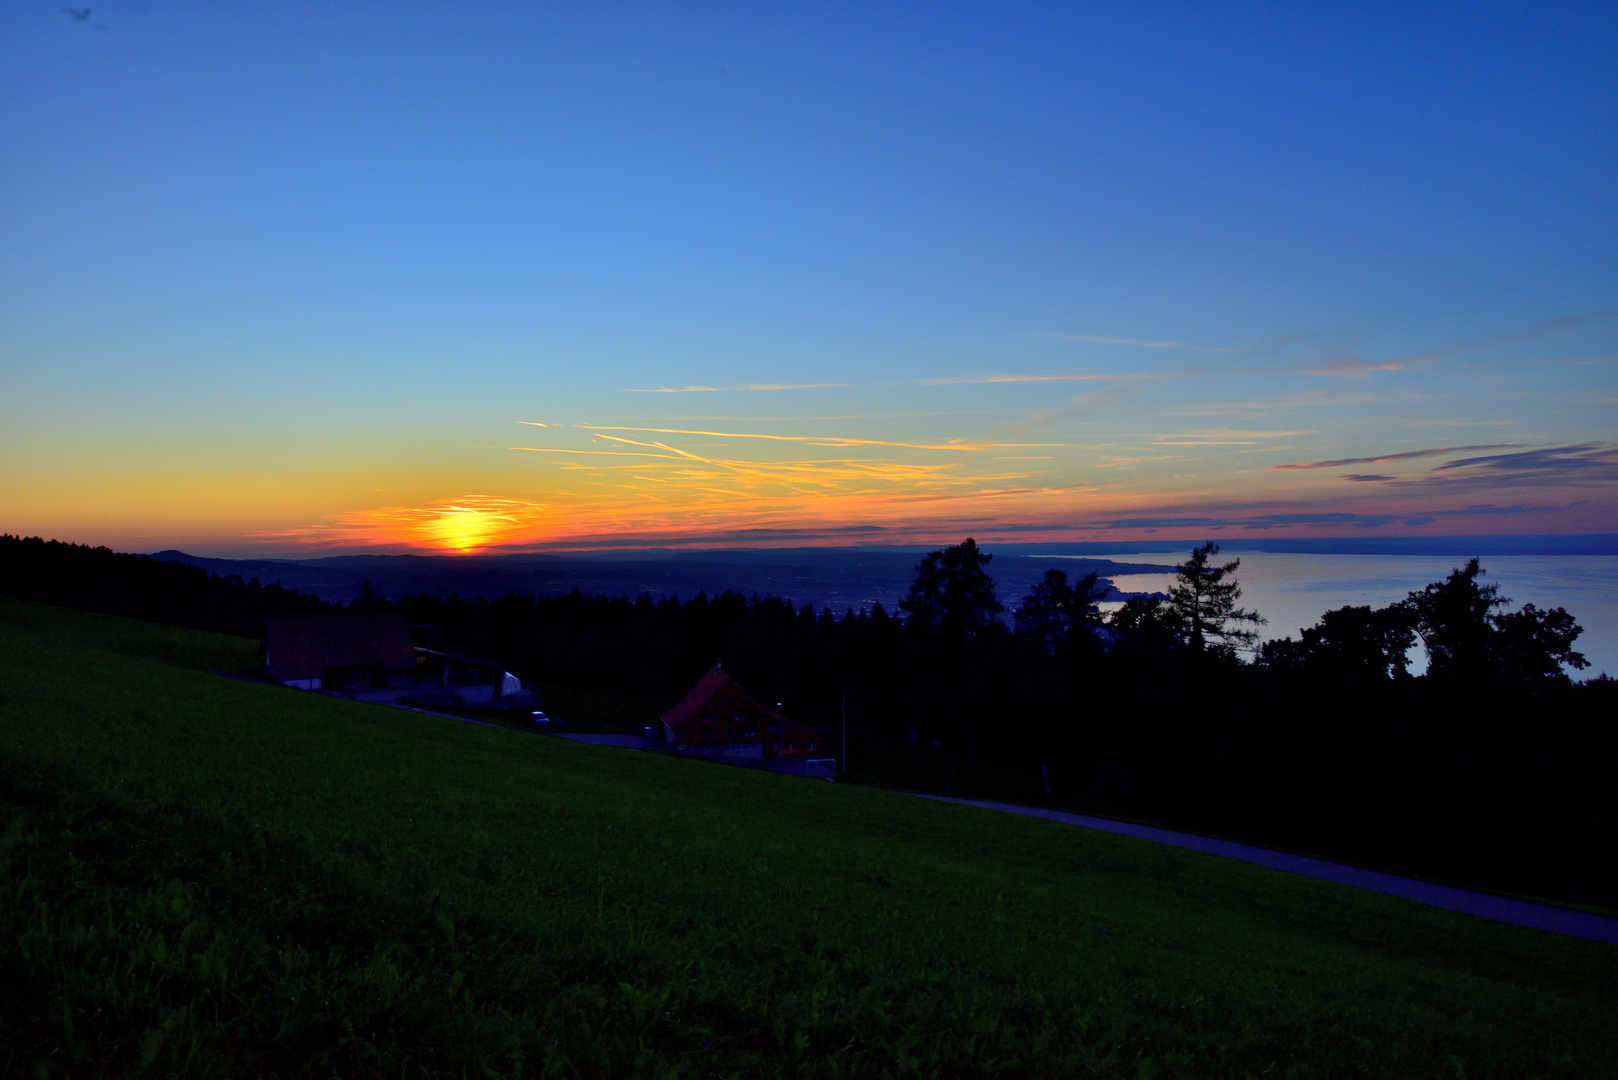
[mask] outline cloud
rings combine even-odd
[[[1389,481],[1389,486],[1397,488],[1429,488],[1456,492],[1475,490],[1488,492],[1515,487],[1611,487],[1618,484],[1618,447],[1597,443],[1585,443],[1456,458],[1436,466],[1426,472]]]
[[[1248,351],[1242,346],[1208,346],[1180,342],[1074,334],[1061,332],[1045,332],[1041,336],[1062,340],[1091,343],[1123,345],[1154,349],[1188,350],[1226,352],[1237,352]]]
[[[1112,374],[1057,372],[1028,374],[1010,373],[937,377],[916,380],[919,385],[943,385],[1066,382],[1134,382],[1167,380],[1183,377],[1177,373],[1132,373]]]
[[[1510,448],[1516,444],[1507,443],[1435,448],[1362,457],[1276,465],[1270,468],[1281,470],[1302,470],[1341,467],[1362,464],[1383,464],[1395,461],[1415,459],[1453,453]]]
[[[1459,340],[1413,357],[1382,361],[1368,360],[1345,353],[1333,362],[1294,369],[1303,374],[1361,376],[1380,371],[1401,371],[1413,367],[1435,363],[1459,355],[1561,334],[1593,322],[1618,318],[1618,308],[1570,315],[1540,321],[1522,330]]]
[[[1054,523],[1005,523],[990,521],[980,523],[986,528],[992,529],[995,533],[1010,534],[1024,534],[1046,532],[1066,532],[1071,531],[1075,528],[1072,524],[1064,522]]]
[[[1368,457],[1351,458],[1270,466],[1281,470],[1307,470],[1395,462],[1464,453],[1416,474],[1351,473],[1343,478],[1351,482],[1380,482],[1393,487],[1442,487],[1447,490],[1482,489],[1532,485],[1618,485],[1618,448],[1601,442],[1537,448],[1518,448],[1518,443],[1434,448]],[[1501,450],[1497,453],[1472,453],[1481,450]]]
[[[990,409],[967,409],[813,415],[755,416],[728,414],[666,414],[658,416],[662,422],[799,423],[836,421],[906,419],[1007,414],[1019,411],[1011,408],[994,408]]]
[[[812,434],[777,435],[766,432],[641,425],[572,424],[556,434],[559,444],[509,448],[550,458],[546,467],[568,494],[572,536],[587,528],[605,533],[662,533],[700,521],[717,530],[811,516],[822,522],[833,504],[840,519],[882,518],[882,510],[872,508],[997,498],[1016,490],[1050,464],[1049,457],[1009,457],[1008,449],[1065,447],[1069,444],[973,439],[918,442]],[[806,448],[825,449],[808,457],[800,456]]]
[[[1058,443],[1031,443],[975,442],[962,438],[939,444],[914,443],[834,436],[807,436],[715,431],[707,430],[614,425],[595,425],[581,424],[576,427],[594,432],[625,431],[664,434],[673,434],[803,443],[828,447],[851,446],[875,446],[935,451],[986,451],[999,448],[1058,447],[1067,445]]]
[[[1581,473],[1591,470],[1605,472],[1618,469],[1618,448],[1596,443],[1586,443],[1498,454],[1484,455],[1453,460],[1437,467],[1432,471],[1441,472],[1459,469],[1485,469],[1504,472],[1532,472]]]
[[[1419,395],[1407,390],[1393,393],[1380,391],[1348,390],[1337,387],[1320,387],[1303,393],[1265,401],[1208,401],[1168,407],[1165,411],[1176,415],[1195,416],[1232,416],[1256,418],[1273,411],[1311,408],[1336,408],[1348,405],[1407,403],[1421,400]]]
[[[1433,511],[1434,514],[1441,516],[1512,515],[1551,512],[1554,508],[1550,506],[1531,506],[1523,504],[1517,504],[1510,506],[1499,506],[1488,504],[1474,504],[1467,507]]]
[[[768,384],[759,383],[724,387],[697,385],[681,387],[637,388],[623,388],[620,392],[665,394],[686,393],[705,393],[802,390],[807,389],[844,387],[850,385],[845,383]]]
[[[1428,356],[1408,360],[1390,361],[1373,361],[1356,358],[1348,358],[1328,364],[1295,369],[1301,374],[1320,375],[1362,375],[1380,371],[1401,371],[1410,367],[1437,362],[1442,357],[1436,356]]]
[[[1168,446],[1188,446],[1258,445],[1266,440],[1297,437],[1316,433],[1311,430],[1284,431],[1262,430],[1243,430],[1219,428],[1195,430],[1177,434],[1152,436],[1155,445]]]
[[[1350,526],[1360,528],[1374,528],[1392,524],[1400,520],[1397,515],[1342,512],[1322,513],[1281,513],[1234,517],[1194,516],[1122,518],[1086,525],[1089,529],[1236,528],[1251,530],[1265,530],[1276,527],[1303,525],[1311,527]]]
[[[594,456],[648,458],[659,458],[669,460],[679,460],[683,455],[671,453],[656,454],[640,452],[619,451],[583,450],[576,449],[520,446],[511,446],[506,449],[537,453],[550,453],[577,456]]]
[[[1618,309],[1608,309],[1559,317],[1540,321],[1523,330],[1459,341],[1448,348],[1443,355],[1450,355],[1460,352],[1477,350],[1560,334],[1593,322],[1618,318]]]

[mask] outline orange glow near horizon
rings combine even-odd
[[[931,439],[856,437],[820,433],[808,425],[773,431],[643,425],[557,424],[530,445],[485,448],[505,455],[500,472],[487,474],[481,488],[510,494],[435,494],[419,477],[395,486],[392,504],[334,511],[322,520],[245,536],[262,550],[384,550],[465,554],[543,549],[932,543],[970,535],[989,542],[1107,540],[1150,537],[1162,528],[1212,535],[1321,535],[1320,530],[1395,528],[1402,536],[1453,529],[1470,515],[1493,527],[1497,509],[1474,504],[1479,486],[1504,487],[1483,459],[1444,460],[1478,446],[1447,446],[1379,458],[1389,475],[1336,477],[1335,472],[1359,468],[1359,459],[1326,459],[1299,452],[1300,430],[1199,429],[1083,443],[1010,441],[951,433]],[[1451,490],[1459,507],[1434,507],[1434,496]],[[446,473],[426,482],[441,491],[456,480]],[[1233,457],[1260,466],[1231,470]]]
[[[543,504],[516,499],[474,494],[438,501],[423,507],[390,506],[351,512],[337,516],[329,524],[254,534],[252,538],[279,546],[407,548],[453,554],[475,554],[488,548],[535,542],[543,538],[550,510]]]
[[[421,525],[420,530],[431,542],[445,550],[457,553],[472,553],[487,547],[504,533],[513,523],[513,516],[508,513],[492,512],[485,508],[456,504],[431,511]]]

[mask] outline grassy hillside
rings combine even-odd
[[[756,772],[595,748],[218,678],[193,669],[251,664],[255,643],[0,599],[0,1074],[284,1075],[831,1076],[1601,1076],[1618,1060],[1618,953],[1606,946],[1535,933],[1190,853],[1048,823]]]

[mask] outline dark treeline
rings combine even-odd
[[[0,592],[15,597],[211,631],[253,637],[261,636],[265,617],[341,614],[343,608],[274,583],[265,586],[255,578],[244,582],[238,575],[219,576],[197,567],[111,551],[106,548],[0,534]]]
[[[411,596],[398,605],[412,622],[437,625],[450,648],[504,660],[524,678],[630,694],[647,702],[648,719],[680,697],[707,666],[720,659],[747,687],[838,740],[846,707],[852,777],[917,789],[1127,814],[1428,876],[1508,890],[1586,899],[1618,899],[1618,805],[1609,773],[1618,757],[1618,693],[1609,679],[1576,684],[1564,671],[1585,664],[1573,647],[1579,629],[1565,610],[1509,609],[1475,561],[1388,609],[1339,608],[1300,636],[1255,648],[1257,616],[1239,607],[1238,562],[1218,563],[1211,543],[1190,553],[1168,598],[1134,600],[1103,620],[1094,577],[1072,582],[1056,570],[1010,611],[995,593],[986,555],[970,541],[927,556],[900,611],[816,612],[776,599],[727,594],[688,600],[573,595],[485,600]],[[1419,642],[1431,659],[1424,674],[1412,675],[1406,657]]]
[[[850,778],[923,790],[1122,814],[1434,878],[1512,891],[1606,902],[1618,900],[1618,788],[1609,777],[1618,756],[1618,685],[1605,679],[1576,683],[1578,626],[1563,610],[1510,609],[1474,560],[1395,606],[1339,608],[1295,639],[1255,644],[1257,617],[1239,606],[1238,562],[1219,563],[1211,543],[1190,553],[1169,596],[1133,600],[1105,620],[1097,607],[1098,583],[1053,571],[1024,598],[999,598],[988,571],[991,557],[970,541],[926,556],[899,611],[818,612],[775,598],[726,594],[689,600],[572,595],[486,599],[413,595],[394,601],[366,592],[347,611],[400,610],[412,624],[432,624],[441,647],[494,659],[526,679],[640,699],[649,724],[718,659],[758,696],[827,734],[835,753],[846,707]],[[25,565],[10,538],[2,545],[5,592],[167,621],[246,633],[266,615],[342,610],[284,590],[212,577],[199,570],[65,545],[38,545]],[[17,589],[17,568],[59,562],[30,593]],[[1430,659],[1423,674],[1412,675],[1405,657],[1419,643]],[[79,561],[101,567],[102,579],[67,570]],[[101,587],[118,603],[83,602]],[[160,580],[187,591],[164,596]]]

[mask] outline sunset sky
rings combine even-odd
[[[360,548],[471,551],[646,545],[744,545],[1285,536],[1618,532],[1618,6],[1211,5],[217,4],[88,0],[84,19],[55,1],[0,5],[0,530],[143,550],[308,555]]]

